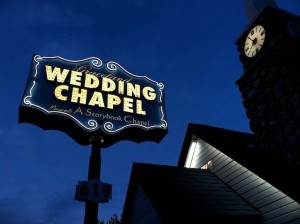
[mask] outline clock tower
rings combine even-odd
[[[238,79],[236,83],[239,87],[251,130],[255,136],[255,142],[254,149],[266,153],[278,159],[284,163],[288,163],[294,166],[300,167],[300,17],[278,8],[276,5],[266,5],[254,16],[252,15],[248,26],[235,42],[239,53],[239,58],[243,66],[244,74]],[[253,6],[255,1],[251,1]]]

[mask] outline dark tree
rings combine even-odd
[[[119,218],[118,215],[116,213],[112,215],[108,221],[105,221],[101,220],[103,221],[98,221],[98,224],[121,224],[121,215]]]

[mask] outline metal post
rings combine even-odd
[[[89,162],[88,179],[89,180],[93,179],[100,180],[101,162],[101,143],[102,139],[101,136],[95,136],[93,139],[92,145],[91,154]],[[86,202],[84,224],[97,224],[98,218],[98,203],[96,202]]]

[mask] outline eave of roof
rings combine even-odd
[[[254,134],[245,133],[221,128],[198,124],[189,123],[178,162],[178,166],[183,167],[188,151],[191,142],[194,135],[200,138],[233,159],[265,180],[298,202],[300,202],[300,183],[298,183],[297,178],[300,172],[299,168],[289,164],[285,161],[279,160],[276,156],[269,152],[259,150],[254,147]]]

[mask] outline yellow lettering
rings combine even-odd
[[[70,88],[66,85],[59,85],[61,86],[57,86],[54,91],[54,94],[56,98],[62,101],[67,101],[67,96],[62,95],[62,91],[64,90],[68,91],[69,89]]]
[[[116,85],[114,81],[108,78],[104,77],[102,79],[102,91],[111,92],[115,90],[116,89]]]
[[[116,105],[120,105],[121,104],[121,100],[120,97],[119,97],[115,95],[108,94],[107,97],[107,108],[110,109],[114,109],[112,108]]]
[[[95,76],[91,74],[89,74],[87,73],[85,77],[85,85],[83,85],[87,88],[97,88],[99,85],[99,79]]]
[[[79,99],[79,103],[82,104],[86,104],[87,92],[87,90],[85,89],[81,89],[81,92],[79,88],[74,87],[72,93],[71,102],[74,103],[78,103],[78,99]]]
[[[133,100],[132,98],[128,98],[124,97],[123,110],[125,112],[133,113],[134,112],[133,107]]]
[[[118,93],[122,95],[124,95],[124,81],[119,81],[118,86]]]
[[[147,87],[144,87],[142,91],[143,95],[145,98],[146,99],[152,101],[156,99],[156,95],[155,90],[151,87],[145,86]]]
[[[61,74],[61,68],[57,67],[55,67],[52,71],[52,66],[46,65],[45,68],[46,66],[46,70],[47,80],[50,81],[54,81],[56,77],[58,83],[64,83],[65,80],[69,72],[69,70],[67,69],[63,69],[63,71]]]
[[[106,108],[105,107],[102,94],[101,92],[94,92],[92,97],[91,100],[90,100],[88,105],[93,106],[98,105],[100,107]]]
[[[137,84],[133,85],[132,83],[127,83],[127,96],[133,96],[133,95],[138,98],[140,98],[140,85]]]
[[[136,100],[136,113],[142,115],[146,115],[146,111],[143,111],[142,106],[142,101],[140,100]]]
[[[79,72],[73,70],[71,73],[71,77],[70,82],[71,85],[80,86],[81,86],[81,82],[82,74],[83,73]]]

